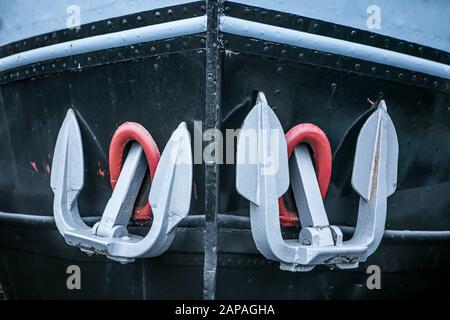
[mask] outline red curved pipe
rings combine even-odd
[[[112,138],[109,151],[109,159],[110,181],[112,189],[114,189],[123,166],[124,158],[124,152],[126,145],[132,141],[135,141],[141,145],[145,154],[149,168],[150,182],[153,178],[160,158],[160,153],[156,144],[149,132],[144,127],[137,123],[131,122],[126,122],[119,127],[115,132]],[[151,207],[148,201],[148,190],[145,190],[143,196],[143,201],[137,200],[133,212],[133,219],[140,221],[146,221],[150,219],[151,215]],[[139,204],[139,202],[143,202],[143,204]]]
[[[289,130],[285,137],[286,139],[288,150],[288,157],[290,158],[296,146],[302,143],[307,143],[312,149],[314,157],[314,165],[322,198],[325,198],[329,185],[331,176],[332,164],[332,158],[330,145],[326,134],[318,127],[309,123],[300,124]],[[289,211],[286,207],[282,197],[279,197],[279,203],[280,221],[282,226],[289,227],[295,227],[299,225],[298,213],[294,211]]]

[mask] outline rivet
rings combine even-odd
[[[96,26],[94,25],[91,26],[91,31],[95,31],[96,30]]]
[[[277,70],[278,73],[281,73],[283,69],[281,68],[283,67],[278,67]]]
[[[249,8],[245,8],[244,10],[244,14],[249,14],[250,13],[250,9]]]
[[[261,11],[261,15],[262,17],[266,17],[267,16],[267,12],[265,11]]]
[[[188,11],[187,7],[183,7],[183,13],[186,13],[184,14],[188,13]]]
[[[168,9],[167,13],[169,14],[167,15],[172,15],[173,12],[172,9]],[[204,6],[203,5],[203,7],[204,7]]]
[[[137,21],[140,22],[142,21],[142,18],[139,14],[136,18]]]
[[[374,73],[376,73],[377,69],[376,67],[372,67],[371,71]]]
[[[356,31],[354,30],[352,31],[351,32],[351,36],[354,37],[356,36]]]
[[[161,14],[158,10],[155,14],[155,15],[158,19],[161,15]]]
[[[398,76],[399,79],[403,79],[404,76],[403,73],[399,73]]]
[[[126,25],[127,24],[127,20],[125,19],[122,20],[122,25]]]
[[[359,70],[361,66],[359,65],[361,64],[355,64],[355,69],[358,70]]]
[[[158,71],[159,69],[159,65],[158,64],[154,64],[153,67],[154,71]]]
[[[299,56],[300,59],[303,59],[304,58],[304,54],[302,53],[300,53]]]
[[[269,51],[269,47],[265,46],[263,49],[264,53],[265,52]]]
[[[417,76],[416,75],[412,75],[411,79],[413,80],[411,81],[416,81],[417,80]]]
[[[276,20],[279,20],[283,17],[279,14],[277,14],[275,17]]]

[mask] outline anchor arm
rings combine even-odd
[[[398,141],[396,131],[392,121],[387,112],[387,107],[384,100],[381,100],[376,112],[367,120],[359,135],[356,148],[354,165],[352,177],[352,185],[355,190],[360,196],[357,224],[354,234],[351,240],[344,243],[347,244],[364,244],[367,248],[367,257],[371,255],[378,247],[384,234],[387,208],[387,198],[396,190],[398,154]]]
[[[149,197],[154,215],[152,225],[147,235],[138,241],[134,242],[121,242],[114,244],[111,250],[111,255],[116,256],[154,257],[160,254],[167,250],[174,238],[177,224],[187,216],[190,206],[192,183],[192,157],[190,136],[185,123],[182,123],[173,134],[165,148],[156,171]]]
[[[74,111],[70,108],[66,115],[58,135],[52,162],[52,168],[50,185],[55,195],[53,208],[55,221],[60,234],[64,236],[69,230],[87,230],[91,228],[84,223],[80,216],[77,202],[77,198],[84,184],[84,162],[80,131]]]
[[[250,217],[252,234],[258,249],[266,258],[273,260],[285,260],[295,256],[295,247],[284,241],[281,234],[278,202],[278,198],[285,193],[289,185],[289,179],[287,159],[287,147],[282,127],[276,116],[268,104],[264,94],[260,91],[255,105],[246,118],[242,126],[237,142],[236,188],[241,195],[250,201]],[[253,137],[252,141],[246,141],[246,137]]]

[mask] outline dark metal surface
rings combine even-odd
[[[204,217],[190,217],[179,230],[170,251],[157,258],[139,259],[136,263],[125,265],[112,262],[101,256],[88,257],[76,248],[67,246],[52,223],[31,227],[25,224],[0,219],[0,279],[9,298],[119,298],[126,299],[201,298],[203,294],[202,276],[204,224],[200,220]],[[450,247],[448,236],[445,242],[434,239],[411,242],[385,235],[382,246],[370,259],[357,270],[347,271],[331,271],[324,267],[309,273],[287,273],[279,270],[278,265],[265,259],[257,253],[248,225],[248,218],[240,222],[241,217],[219,216],[218,239],[217,281],[215,297],[225,299],[257,298],[266,299],[302,299],[324,298],[331,299],[416,297],[425,294],[431,297],[446,297],[450,279],[447,275]],[[380,292],[368,290],[365,284],[367,277],[364,269],[371,264],[377,264],[383,270],[382,283],[383,288]],[[68,291],[65,285],[67,267],[73,264],[79,265],[82,271],[82,291]]]
[[[223,67],[222,91],[224,120],[221,128],[239,128],[246,114],[253,104],[255,91],[263,91],[281,122],[286,133],[295,124],[309,122],[317,125],[328,135],[333,153],[344,138],[348,129],[358,117],[372,107],[367,99],[376,100],[382,91],[388,105],[389,111],[396,125],[400,147],[398,190],[388,201],[389,207],[387,222],[387,228],[402,229],[417,229],[446,230],[450,225],[450,199],[445,195],[450,189],[448,182],[450,169],[448,161],[450,157],[450,141],[444,138],[450,135],[448,124],[450,120],[449,95],[430,91],[404,84],[346,73],[269,57],[234,51],[224,56]],[[346,183],[342,184],[335,174],[326,201],[327,212],[332,223],[347,225],[353,225],[357,209],[357,199],[349,186],[349,175],[344,179]],[[220,213],[239,211],[247,215],[248,205],[235,191],[235,171],[233,165],[222,165],[221,170],[221,184]],[[352,167],[354,150],[354,144],[344,152],[338,162],[333,162],[333,171],[337,173]],[[339,151],[333,158],[340,158]]]
[[[135,121],[148,128],[160,149],[165,145],[170,135],[180,122],[185,121],[192,128],[193,120],[204,118],[205,84],[205,51],[200,47],[194,50],[130,60],[126,62],[115,61],[107,52],[103,52],[104,56],[110,63],[92,67],[83,67],[67,72],[55,73],[50,76],[10,83],[0,87],[0,129],[2,177],[0,181],[0,195],[1,211],[39,214],[52,211],[53,196],[49,186],[52,154],[59,128],[68,108],[75,108],[79,117],[85,153],[86,183],[80,199],[80,212],[84,215],[92,216],[101,213],[111,193],[109,183],[107,157],[110,140],[117,127],[127,121]],[[194,188],[191,211],[203,212],[204,196],[204,184],[202,166],[197,164],[194,168]],[[179,38],[170,41],[178,43],[181,47],[186,38]],[[200,37],[194,36],[193,40],[200,44]],[[163,46],[169,43],[163,40],[158,46]]]

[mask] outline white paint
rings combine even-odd
[[[206,32],[206,16],[187,19],[153,25],[112,33],[90,37],[52,45],[31,50],[16,54],[0,59],[0,72],[26,65],[52,59],[60,58],[89,52],[141,43],[203,32]]]
[[[286,44],[309,49],[347,56],[355,58],[423,73],[443,78],[450,79],[450,66],[440,63],[396,52],[351,42],[323,36],[283,28],[226,16],[222,16],[220,23],[220,31],[242,36],[249,37]]]

